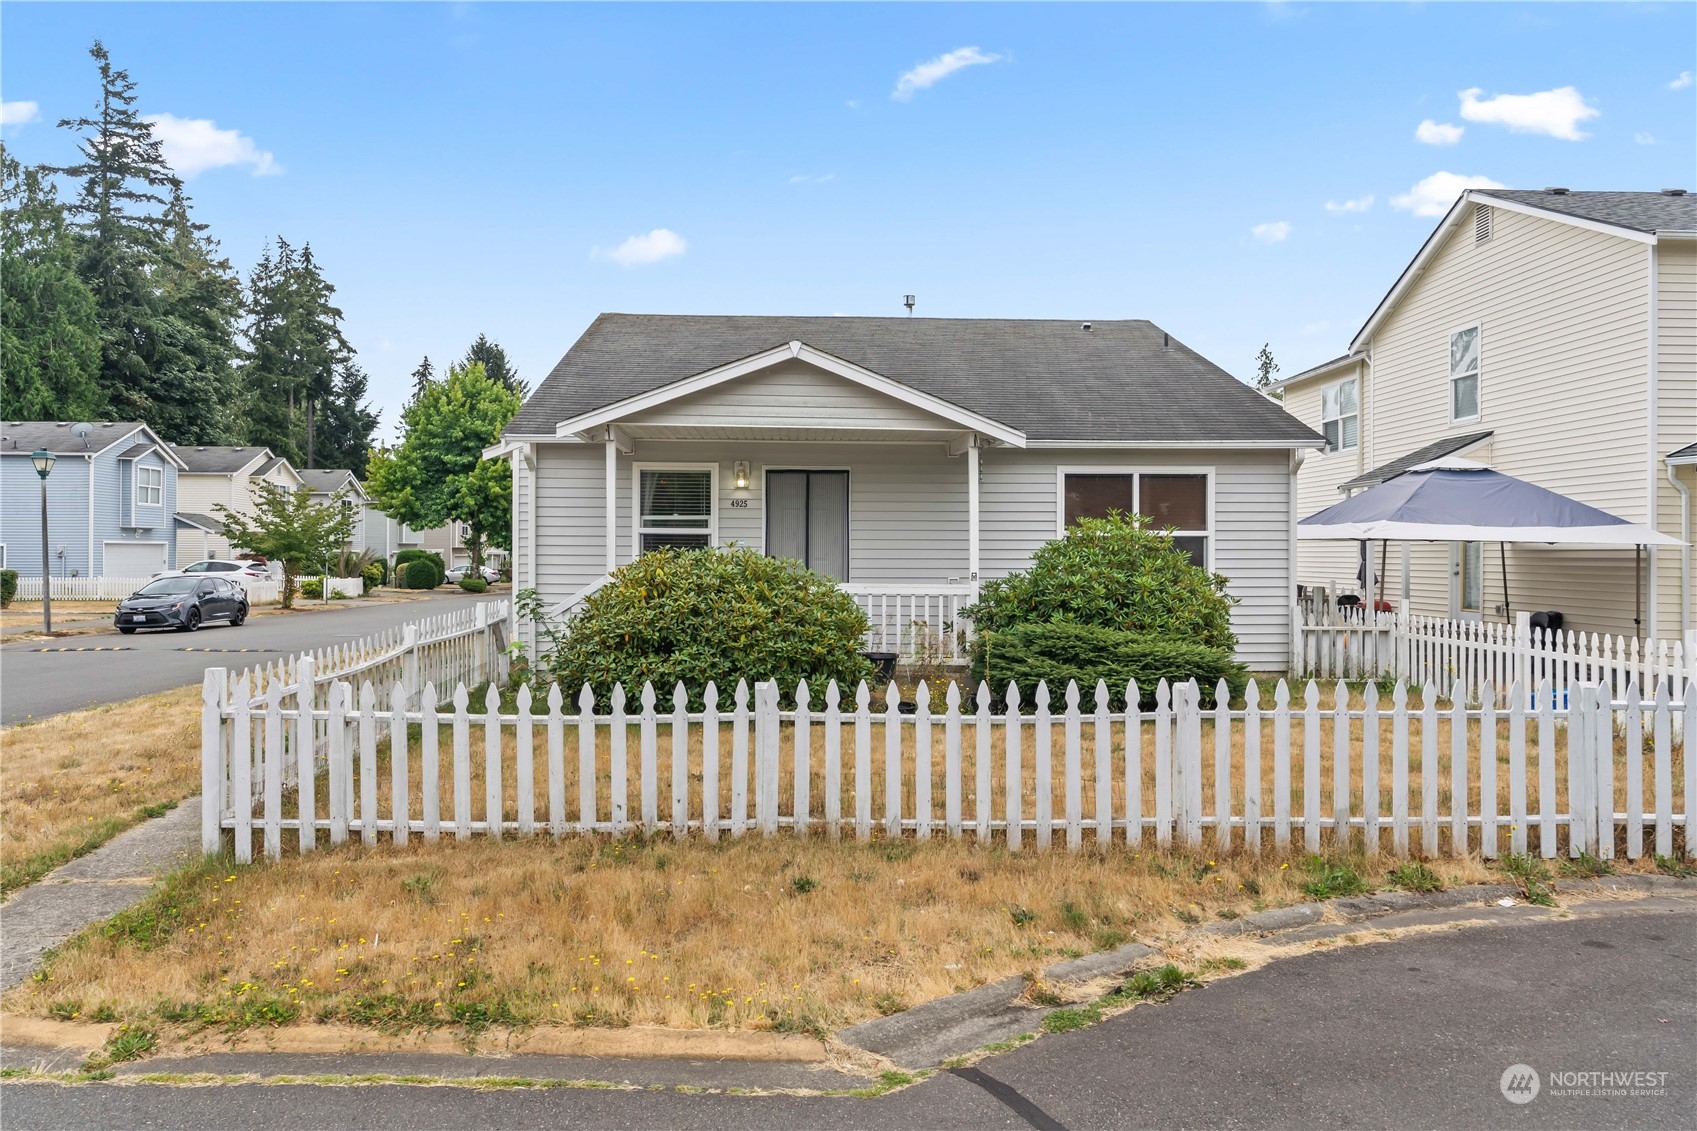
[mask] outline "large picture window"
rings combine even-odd
[[[706,548],[713,544],[714,520],[714,476],[711,468],[644,468],[638,470],[638,499],[637,532],[639,553],[663,547]]]
[[[1451,420],[1458,421],[1479,417],[1480,351],[1480,330],[1477,325],[1453,332],[1450,337],[1449,381],[1451,405]]]
[[[137,466],[135,474],[135,504],[139,506],[159,506],[162,502],[163,470],[155,467]]]
[[[1104,518],[1113,512],[1144,515],[1156,530],[1172,529],[1175,544],[1200,566],[1208,567],[1211,530],[1208,473],[1202,472],[1114,472],[1083,471],[1063,473],[1064,524],[1069,527],[1083,518]]]
[[[1359,427],[1357,380],[1350,378],[1322,389],[1322,430],[1327,440],[1329,451],[1353,450],[1357,447]]]

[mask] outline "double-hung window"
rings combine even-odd
[[[1480,328],[1476,325],[1453,332],[1450,336],[1449,365],[1449,385],[1451,420],[1456,422],[1479,417],[1480,349]]]
[[[1063,472],[1064,522],[1069,527],[1084,518],[1106,518],[1110,513],[1137,514],[1147,517],[1153,530],[1171,530],[1175,545],[1188,554],[1194,563],[1207,568],[1210,559],[1209,544],[1211,536],[1208,474],[1204,472],[1087,472]]]
[[[162,502],[163,470],[155,467],[137,466],[135,474],[135,504],[139,506],[159,506]]]
[[[637,474],[637,530],[638,552],[647,552],[661,547],[704,548],[712,546],[714,537],[714,472],[710,467],[695,468],[640,468]]]
[[[1328,451],[1353,450],[1358,446],[1359,425],[1357,379],[1349,378],[1322,389],[1322,430],[1328,442]]]

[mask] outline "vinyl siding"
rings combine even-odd
[[[642,425],[695,426],[754,421],[763,427],[854,428],[858,427],[932,429],[958,427],[934,415],[799,360],[791,360],[630,417],[624,423]]]
[[[1658,396],[1657,419],[1657,456],[1661,456],[1697,441],[1697,241],[1663,241],[1657,248]],[[1656,551],[1659,635],[1676,638],[1697,625],[1681,623],[1679,548],[1662,548]],[[1657,460],[1656,475],[1658,529],[1675,537],[1680,537],[1682,499],[1666,478],[1666,465]],[[1679,471],[1688,490],[1697,496],[1697,475],[1691,467]],[[1697,579],[1686,603],[1697,619]],[[1697,516],[1690,519],[1697,534]]]
[[[41,510],[40,481],[27,454],[0,456],[0,540],[6,547],[6,568],[17,570],[21,576],[39,577],[41,568]],[[65,558],[52,557],[49,567],[54,575],[75,573],[79,576],[90,576],[93,567],[88,552],[89,460],[75,456],[60,456],[48,479],[49,545],[52,551],[64,546]]]
[[[968,576],[966,459],[948,457],[940,445],[830,445],[726,444],[641,441],[634,456],[620,452],[617,475],[617,561],[623,565],[632,555],[631,499],[634,467],[649,463],[713,464],[719,468],[717,542],[739,541],[759,550],[764,546],[763,472],[789,468],[846,469],[850,474],[850,581],[868,583],[943,582]],[[1057,536],[1058,467],[1087,464],[1142,469],[1214,468],[1214,569],[1228,576],[1241,659],[1257,670],[1284,670],[1289,653],[1290,561],[1290,483],[1287,452],[1123,452],[992,449],[981,453],[981,563],[986,579],[1027,567],[1033,550]],[[537,588],[548,602],[563,600],[604,572],[604,448],[600,445],[543,443],[537,446]],[[750,461],[752,487],[743,493],[730,486],[733,460]],[[732,498],[747,498],[748,508],[730,508]],[[520,537],[520,570],[529,545]]]
[[[1363,465],[1372,467],[1458,431],[1492,430],[1488,453],[1467,453],[1503,471],[1639,523],[1649,520],[1648,457],[1649,251],[1637,241],[1497,208],[1491,241],[1476,246],[1468,223],[1437,253],[1370,342],[1372,375],[1365,406]],[[1596,550],[1510,544],[1506,549],[1510,610],[1562,610],[1569,629],[1628,634],[1634,631],[1633,551]],[[1450,332],[1477,323],[1481,329],[1480,417],[1456,424],[1449,421],[1448,353]],[[1451,547],[1419,543],[1410,545],[1409,608],[1420,615],[1451,615]],[[1485,619],[1503,619],[1494,609],[1504,601],[1498,548],[1492,544],[1485,552]],[[1386,591],[1396,601],[1403,587],[1400,547],[1391,547]],[[1303,472],[1316,478],[1324,460]]]
[[[1359,363],[1336,373],[1286,390],[1285,408],[1316,431],[1322,431],[1322,390],[1354,375],[1358,382],[1359,442],[1354,449],[1331,452],[1312,450],[1306,452],[1298,474],[1298,521],[1344,500],[1338,487],[1371,467],[1364,458],[1369,423],[1367,413],[1367,378],[1365,366]],[[1298,541],[1297,581],[1303,585],[1328,587],[1353,584],[1359,569],[1358,545],[1350,542]]]

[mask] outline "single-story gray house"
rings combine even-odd
[[[1294,471],[1305,451],[1324,447],[1324,437],[1149,322],[914,318],[602,315],[571,347],[486,454],[510,458],[514,471],[514,579],[562,609],[617,565],[654,546],[740,544],[801,560],[841,582],[873,616],[875,644],[896,646],[917,620],[946,625],[982,581],[1027,567],[1033,552],[1077,517],[1134,510],[1172,528],[1198,561],[1229,578],[1241,658],[1256,670],[1284,670],[1290,654],[1295,545]]]

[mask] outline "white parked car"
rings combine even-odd
[[[173,576],[192,576],[205,575],[220,576],[239,581],[266,581],[272,578],[266,563],[244,560],[206,559],[194,562],[181,569],[163,571],[153,574],[153,578]]]
[[[452,566],[444,572],[444,581],[449,584],[457,584],[470,573],[470,566]],[[485,581],[492,584],[500,580],[500,571],[493,567],[486,565],[481,568],[480,574]]]

